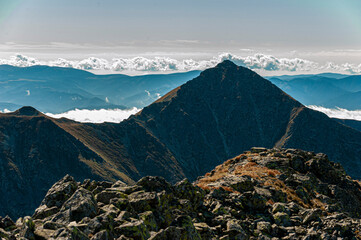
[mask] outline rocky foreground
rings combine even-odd
[[[113,183],[86,180],[82,183],[78,183],[70,176],[65,176],[50,189],[32,217],[19,218],[15,223],[8,217],[0,219],[0,237],[8,239],[155,239],[361,239],[361,188],[359,182],[351,179],[344,171],[340,165],[329,161],[326,155],[291,149],[273,149],[253,148],[253,149],[227,161],[194,183],[184,180],[174,185],[168,183],[161,177],[144,177],[134,185],[129,186],[120,181]]]

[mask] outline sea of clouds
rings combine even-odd
[[[126,71],[143,72],[156,72],[202,70],[212,67],[225,60],[230,60],[239,65],[255,70],[273,71],[300,72],[321,71],[350,73],[352,74],[361,73],[361,64],[357,65],[348,63],[341,64],[337,64],[330,62],[326,64],[320,64],[313,61],[297,58],[279,58],[271,55],[267,55],[259,53],[251,56],[240,56],[229,53],[224,53],[207,60],[196,60],[190,59],[178,60],[167,57],[161,57],[147,58],[143,57],[123,58],[114,58],[110,60],[95,57],[91,57],[81,60],[68,60],[63,58],[59,58],[54,60],[44,61],[34,58],[18,54],[6,59],[0,59],[0,65],[4,64],[23,67],[38,65],[43,65],[63,67],[67,67],[85,70],[108,70],[118,72]]]
[[[326,108],[319,106],[315,106],[311,105],[307,107],[324,113],[327,115],[332,118],[347,119],[351,119],[361,121],[361,110],[349,110],[341,108],[329,109],[331,108]]]
[[[97,110],[79,109],[72,110],[64,113],[59,114],[45,113],[47,115],[54,118],[62,118],[62,117],[70,119],[78,122],[97,123],[109,122],[118,123],[124,120],[140,111],[142,109],[135,108],[131,108],[133,109],[120,110],[122,109],[101,109]]]
[[[102,123],[106,122],[119,123],[142,110],[137,108],[133,108],[131,109],[122,110],[120,109],[101,109],[97,110],[79,109],[72,110],[64,113],[56,114],[48,113],[44,113],[47,115],[54,118],[60,118],[64,117],[78,122],[91,123]],[[361,121],[361,110],[350,110],[339,108],[332,109],[319,106],[309,105],[308,108],[325,113],[327,115],[332,118],[347,119],[351,119]],[[0,112],[5,113],[10,113],[11,111],[4,109],[5,110],[0,110]]]
[[[54,118],[60,118],[64,117],[75,121],[82,122],[98,123],[109,122],[118,123],[124,120],[140,111],[141,109],[133,108],[128,110],[114,109],[86,110],[88,109],[80,110],[78,109],[69,111],[64,113],[58,114],[44,113],[47,115]],[[361,121],[361,110],[350,110],[339,108],[332,109],[319,106],[314,106],[312,105],[307,107],[324,113],[332,118],[346,119],[350,119],[357,120]]]

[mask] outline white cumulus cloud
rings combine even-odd
[[[357,120],[361,121],[361,110],[349,110],[341,108],[329,109],[331,108],[326,108],[319,106],[310,105],[308,108],[325,113],[327,115],[332,118],[347,119]]]
[[[47,115],[54,118],[62,118],[62,117],[70,119],[76,121],[80,122],[97,123],[109,122],[118,123],[122,121],[130,116],[135,114],[141,110],[141,109],[136,108],[132,108],[132,109],[125,110],[117,109],[103,109],[95,110],[81,109],[83,110],[77,109],[73,110],[63,113],[59,114],[45,113]]]
[[[174,72],[179,71],[202,70],[212,67],[225,60],[230,60],[239,65],[255,70],[259,70],[271,72],[273,71],[296,72],[324,71],[350,73],[352,74],[361,73],[361,65],[347,63],[341,64],[330,62],[326,64],[320,64],[316,62],[299,58],[280,58],[270,55],[259,53],[248,56],[240,56],[229,53],[223,53],[219,55],[206,60],[200,60],[188,59],[178,60],[167,57],[161,57],[147,58],[143,57],[123,58],[115,58],[108,60],[103,58],[91,57],[80,60],[68,60],[63,58],[59,58],[55,60],[45,61],[41,61],[37,59],[19,54],[8,59],[0,59],[0,64],[5,64],[22,67],[38,65],[45,65],[63,67],[67,67],[85,70],[107,70],[119,72],[125,71],[144,72],[165,72],[169,71]]]

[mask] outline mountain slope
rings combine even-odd
[[[330,160],[342,163],[348,174],[357,178],[361,178],[361,132],[341,124],[321,113],[308,109],[271,83],[250,70],[236,65],[227,60],[215,67],[202,72],[200,76],[173,90],[137,114],[118,124],[84,124],[65,119],[53,119],[44,116],[32,108],[23,108],[13,114],[0,114],[1,137],[0,148],[1,167],[6,174],[1,182],[3,198],[0,202],[4,207],[3,212],[17,216],[18,212],[11,212],[13,198],[18,211],[29,212],[36,202],[41,200],[41,194],[45,194],[45,187],[49,188],[53,179],[69,173],[78,179],[93,178],[112,180],[121,178],[124,182],[131,183],[143,176],[152,175],[162,176],[173,183],[186,177],[193,180],[209,171],[226,160],[254,146],[273,147],[294,147],[311,151],[324,152],[329,155]],[[30,197],[35,189],[42,188],[29,205],[26,198],[19,198],[20,189],[31,189],[25,194]]]
[[[229,61],[225,61],[215,67],[202,72],[200,76],[175,89],[137,114],[118,124],[74,124],[62,127],[100,155],[113,160],[117,153],[120,157],[117,164],[125,161],[138,171],[133,176],[160,175],[171,181],[177,181],[185,176],[191,179],[195,179],[223,161],[253,146],[274,147],[295,147],[312,151],[326,152],[333,161],[341,162],[349,173],[355,177],[360,177],[360,150],[361,136],[360,132],[341,124],[321,113],[309,109],[293,99],[271,83],[250,70],[236,65]],[[101,143],[106,138],[106,147],[101,144],[93,144],[93,142]]]
[[[75,138],[56,125],[51,118],[47,117],[34,109],[30,107],[24,107],[13,113],[7,114],[0,114],[0,186],[0,215],[18,216],[21,214],[30,214],[32,210],[37,206],[49,187],[55,181],[63,176],[65,171],[71,174],[78,180],[82,180],[86,178],[99,179],[107,179],[111,180],[123,178],[128,179],[119,172],[115,170],[96,154],[90,150]],[[98,170],[101,165],[101,171]]]
[[[357,129],[355,130],[361,131],[361,121],[348,119],[340,119],[334,118],[334,120],[352,128]]]

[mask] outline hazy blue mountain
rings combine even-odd
[[[323,106],[330,108],[338,107],[350,110],[357,110],[361,109],[361,91],[358,92],[350,93],[349,93],[336,97],[323,104]]]
[[[331,81],[334,85],[347,91],[354,92],[361,91],[361,75],[354,75],[356,76],[351,76],[338,80],[335,79]]]
[[[307,78],[324,77],[336,79],[341,79],[350,76],[350,75],[335,73],[322,73],[318,74],[306,74],[290,75],[272,76],[265,77],[266,79],[277,78],[281,80],[287,81],[292,80],[296,78]]]
[[[299,101],[306,105],[322,105],[330,99],[347,94],[348,92],[334,85],[327,80],[331,80],[323,77],[317,77],[313,78],[296,78],[292,80],[288,81],[272,82],[293,97]]]
[[[361,109],[361,75],[351,76],[339,74],[326,73],[325,74],[309,75],[284,76],[268,77],[270,81],[279,87],[284,91],[305,105],[318,105],[331,108],[339,107],[352,110],[357,109]]]
[[[121,109],[135,107],[141,108],[151,103],[172,89],[199,75],[200,71],[195,71],[183,73],[136,76],[129,76],[120,74],[106,75],[96,75],[86,71],[69,68],[65,68],[44,66],[36,66],[23,68],[6,65],[0,65],[0,101],[9,104],[13,104],[18,107],[4,107],[0,104],[0,109],[9,108],[14,109],[24,105],[31,105],[43,112],[60,113],[76,108],[81,109],[117,108]]]
[[[138,76],[131,76],[115,74],[116,75],[95,75],[90,78],[85,78],[86,82],[82,83],[78,80],[78,84],[87,85],[82,87],[92,93],[107,97],[109,101],[115,104],[121,104],[130,107],[136,107],[141,108],[148,105],[158,99],[160,95],[164,95],[171,90],[198,76],[201,71],[189,71],[191,72],[168,74],[154,74]]]

